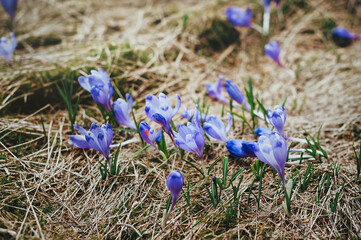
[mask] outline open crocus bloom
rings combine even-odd
[[[241,158],[250,157],[254,157],[256,156],[252,150],[254,148],[255,142],[251,142],[235,139],[237,140],[233,140],[227,141],[226,146],[226,147],[231,154],[236,157]]]
[[[224,77],[220,76],[217,83],[209,84],[205,84],[206,90],[209,96],[215,99],[217,99],[224,103],[229,104],[229,100],[225,98],[222,94],[223,86],[223,78]]]
[[[16,0],[0,0],[1,4],[2,5],[4,9],[10,17],[13,22],[15,17],[17,5],[18,1]]]
[[[12,61],[11,62],[12,55],[17,46],[17,40],[14,34],[12,33],[10,33],[10,34],[12,41],[8,40],[7,38],[3,37],[0,40],[0,56],[2,56],[7,62],[11,67]]]
[[[178,198],[182,189],[184,183],[184,179],[182,174],[181,172],[177,170],[173,170],[168,176],[166,180],[166,184],[171,193],[172,197],[172,204],[170,208],[168,213],[170,213],[175,205]]]
[[[209,116],[207,120],[204,124],[204,129],[208,137],[209,137],[216,140],[225,142],[229,140],[227,136],[226,135],[230,129],[232,125],[232,115],[229,113],[227,113],[228,117],[228,122],[227,127],[225,127],[221,119],[215,116]]]
[[[269,108],[267,111],[267,119],[277,130],[282,136],[284,131],[284,126],[287,116],[287,114],[283,106],[281,105],[279,105],[275,106],[273,113]]]
[[[190,151],[195,153],[198,157],[201,161],[202,160],[203,150],[205,141],[204,136],[204,132],[202,126],[200,125],[198,117],[198,113],[192,120],[192,122],[188,122],[186,126],[182,124],[178,124],[178,131],[180,132],[174,132],[175,139],[175,143],[176,143],[178,147],[186,151]]]
[[[281,48],[278,42],[274,41],[270,41],[269,43],[265,45],[264,49],[265,55],[266,55],[271,59],[277,63],[280,67],[284,68],[283,64],[280,61],[279,57],[281,49]]]
[[[251,107],[244,96],[235,83],[227,79],[226,78],[225,84],[225,88],[230,97],[235,101],[241,105],[243,105],[245,110],[250,111],[251,109]]]
[[[86,91],[90,92],[94,100],[108,111],[110,112],[111,110],[111,100],[113,93],[113,88],[108,75],[103,69],[99,68],[98,71],[94,70],[91,70],[91,75],[85,76],[80,76],[78,79],[79,83]]]
[[[110,167],[109,154],[109,147],[112,141],[113,135],[113,131],[109,123],[100,127],[96,124],[92,123],[90,130],[88,131],[77,125],[73,125],[81,135],[69,135],[70,141],[68,143],[79,148],[85,148],[83,149],[91,148],[102,153],[106,158]]]
[[[257,144],[249,146],[251,151],[253,151],[257,158],[263,162],[275,168],[285,186],[284,170],[287,158],[288,151],[287,144],[283,136],[282,136],[277,132],[273,132],[267,135],[262,135],[258,140]]]
[[[238,7],[233,6],[228,8],[227,9],[225,13],[228,21],[235,26],[244,27],[249,27],[251,26],[252,16],[252,12],[250,8],[248,7],[247,6],[246,11]]]
[[[123,100],[124,99],[119,98],[113,103],[114,113],[116,120],[119,124],[126,126],[132,129],[137,129],[136,125],[135,124],[131,119],[130,116],[133,104],[133,100],[131,96],[127,92],[126,97],[127,101]]]
[[[146,142],[151,145],[158,150],[158,148],[156,144],[156,140],[158,142],[161,140],[162,132],[163,131],[159,130],[158,133],[145,122],[141,122],[139,127],[140,129],[140,134],[145,142]]]
[[[171,138],[173,142],[173,134],[171,126],[171,121],[173,117],[178,111],[181,105],[181,100],[178,94],[177,97],[177,104],[175,108],[173,109],[169,100],[165,94],[164,93],[160,93],[158,99],[156,96],[149,94],[146,98],[146,103],[145,112],[148,117],[149,118],[153,121],[161,125],[164,132],[168,134]]]

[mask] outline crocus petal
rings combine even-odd
[[[182,174],[181,172],[177,170],[173,170],[168,176],[166,180],[166,184],[171,193],[172,197],[172,204],[170,208],[169,212],[171,212],[179,196],[182,189],[184,183],[184,179]]]
[[[177,93],[176,97],[177,95],[177,103],[174,110],[173,111],[173,116],[172,117],[178,112],[181,106],[181,99],[179,95]]]
[[[331,35],[336,35],[341,38],[345,38],[352,39],[352,40],[359,39],[360,37],[360,36],[354,33],[350,32],[350,31],[343,27],[337,27],[333,29],[331,33],[333,34]]]
[[[264,50],[266,56],[267,56],[277,63],[280,67],[284,67],[281,63],[279,57],[279,53],[280,55],[281,48],[278,42],[274,41],[270,41],[269,43],[265,45]]]
[[[230,153],[234,156],[239,158],[250,157],[254,157],[256,156],[252,150],[254,145],[256,145],[256,143],[254,142],[249,142],[241,140],[231,140],[226,142],[226,147]]]
[[[226,13],[227,20],[232,24],[236,26],[243,27],[250,27],[252,19],[252,12],[250,8],[248,7],[247,6],[246,11],[243,10],[238,7],[233,7],[235,6],[227,8]]]
[[[125,102],[125,100],[118,98],[113,104],[114,111],[114,115],[117,122],[122,125],[126,126],[129,128],[133,129],[137,129],[135,124],[131,119],[130,115],[132,104],[131,106],[129,102]],[[131,99],[130,95],[127,95],[127,100],[132,102],[132,97]],[[130,111],[129,109],[130,106]]]
[[[14,51],[17,45],[17,41],[15,35],[12,33],[10,33],[12,40],[13,41],[8,40],[7,38],[3,37],[0,40],[0,56],[4,58],[8,63],[10,66],[11,64],[11,59]]]
[[[227,112],[228,118],[228,123],[226,129],[225,128],[226,133],[228,133],[232,126],[232,115],[231,114]]]
[[[227,104],[229,104],[229,100],[225,98],[222,94],[223,86],[223,76],[220,76],[217,83],[209,84],[210,83],[205,84],[206,90],[208,95],[213,98],[216,99],[217,99]]]
[[[225,88],[230,97],[235,101],[241,105],[243,105],[246,110],[250,112],[251,108],[249,104],[246,100],[246,99],[235,83],[227,79],[226,78],[225,84]]]
[[[260,136],[272,133],[273,131],[271,129],[264,127],[259,127],[254,130],[254,131],[256,135]]]
[[[69,136],[70,140],[68,143],[76,147],[85,149],[90,148],[91,148],[87,141],[86,140],[84,135],[71,135]]]
[[[275,106],[273,113],[269,108],[267,111],[267,120],[276,128],[279,133],[283,135],[285,120],[286,122],[287,115],[285,110],[283,106],[279,105]]]

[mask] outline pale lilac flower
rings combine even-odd
[[[284,126],[287,116],[287,114],[283,106],[281,105],[279,105],[275,106],[273,113],[269,108],[267,111],[267,119],[276,129],[282,136],[284,131]]]
[[[250,111],[251,111],[251,107],[242,93],[239,89],[236,84],[231,81],[227,79],[226,78],[225,84],[225,88],[230,97],[235,101],[241,105],[243,105],[245,110]]]
[[[226,147],[231,154],[232,155],[239,158],[251,157],[255,157],[256,156],[253,151],[254,147],[255,144],[256,146],[256,143],[254,142],[245,141],[236,139],[237,140],[233,140],[227,141],[226,146]]]
[[[182,174],[181,172],[177,170],[173,170],[168,176],[166,180],[166,184],[171,193],[172,197],[172,204],[168,212],[168,214],[172,211],[180,194],[184,183],[184,179]]]
[[[96,103],[97,103],[104,107],[107,111],[111,112],[111,104],[112,106],[111,100],[113,93],[113,88],[108,75],[103,69],[99,68],[98,71],[94,70],[91,70],[91,75],[86,76],[80,76],[78,79],[79,83],[86,91],[90,92],[92,96]]]
[[[220,76],[217,83],[209,84],[210,83],[205,84],[206,90],[209,96],[215,99],[217,99],[224,103],[229,104],[229,100],[225,98],[222,94],[223,86],[223,78],[224,77]]]
[[[228,122],[227,127],[225,127],[221,119],[215,116],[209,116],[207,120],[204,124],[204,129],[208,137],[209,137],[216,140],[225,142],[229,140],[227,136],[226,135],[231,128],[232,124],[232,115],[229,113],[227,113],[228,117]]]
[[[79,148],[85,148],[83,149],[91,148],[102,153],[106,158],[110,167],[109,152],[109,147],[112,141],[113,135],[113,131],[109,123],[100,127],[93,122],[89,131],[87,131],[83,128],[77,125],[73,125],[81,135],[69,135],[70,141],[68,143]]]
[[[283,136],[282,136],[277,132],[272,132],[271,134],[259,136],[261,137],[258,140],[257,144],[249,146],[251,151],[253,151],[259,160],[275,168],[285,186],[284,170],[287,158],[288,152],[287,144]]]
[[[178,94],[177,95],[177,104],[175,108],[173,109],[169,100],[165,94],[160,92],[159,96],[159,100],[156,96],[149,94],[146,98],[146,103],[145,112],[148,117],[149,118],[153,121],[161,125],[164,132],[168,134],[171,138],[173,142],[174,141],[173,137],[174,137],[171,126],[171,121],[173,117],[178,111],[181,105],[181,100]]]
[[[186,151],[190,151],[195,153],[200,160],[204,159],[203,158],[203,150],[205,141],[204,136],[204,132],[202,126],[200,125],[198,117],[198,113],[195,118],[192,119],[192,122],[188,122],[186,126],[182,124],[178,124],[178,133],[176,132],[173,133],[175,137],[174,140],[178,147]]]
[[[248,7],[247,6],[246,11],[238,7],[233,6],[228,8],[227,9],[225,13],[228,21],[235,26],[244,27],[249,27],[251,26],[252,16],[252,12],[250,8]]]
[[[10,33],[10,34],[12,41],[8,40],[7,38],[3,37],[0,40],[0,56],[4,58],[7,62],[10,67],[12,64],[11,58],[14,51],[17,46],[17,40],[14,34],[12,33]]]
[[[10,17],[12,22],[13,21],[14,21],[15,16],[16,12],[17,5],[18,1],[16,0],[0,0],[1,4],[2,5],[4,9]]]
[[[278,42],[274,41],[270,41],[269,43],[265,45],[264,50],[265,54],[274,61],[281,67],[284,68],[283,64],[280,61],[279,57],[281,49],[281,48]]]
[[[126,97],[127,101],[123,100],[124,99],[118,98],[113,104],[115,118],[118,123],[132,129],[137,129],[136,124],[132,121],[130,116],[133,104],[133,100],[131,96],[127,92]]]
[[[158,148],[155,141],[160,142],[162,136],[162,132],[161,129],[156,133],[155,129],[151,128],[146,122],[141,122],[139,127],[140,133],[144,141],[151,145],[158,150]]]

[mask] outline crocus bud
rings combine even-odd
[[[287,116],[287,114],[283,106],[279,105],[275,106],[273,113],[269,108],[267,111],[267,119],[277,130],[282,136],[284,131],[284,126]]]
[[[126,97],[127,101],[121,98],[118,98],[113,104],[115,118],[118,123],[132,129],[137,129],[136,125],[135,124],[131,119],[130,116],[133,104],[133,100],[131,96],[127,92]]]
[[[332,38],[337,45],[343,47],[345,47],[351,44],[352,42],[352,40],[356,40],[360,38],[360,36],[347,30],[346,28],[342,27],[337,27],[333,29],[331,33],[332,34]]]
[[[17,40],[14,34],[12,33],[10,33],[10,34],[12,41],[9,41],[7,38],[3,37],[0,40],[0,56],[4,58],[7,62],[10,67],[12,63],[11,59],[12,57],[12,55],[17,45]]]
[[[233,6],[228,8],[227,9],[225,13],[228,21],[235,26],[244,27],[249,27],[251,26],[252,16],[252,12],[250,8],[248,7],[247,6],[246,11],[238,7]]]
[[[172,204],[170,208],[169,212],[171,212],[179,196],[182,189],[184,183],[184,179],[182,174],[181,172],[177,170],[173,170],[168,176],[166,180],[166,184],[171,193],[172,197]]]
[[[278,42],[274,41],[270,41],[269,43],[265,45],[264,49],[265,55],[266,55],[271,59],[277,63],[280,67],[284,68],[284,67],[280,61],[279,57],[281,49],[281,48]]]
[[[12,22],[13,21],[14,21],[15,16],[16,12],[17,5],[18,1],[16,0],[0,0],[1,4],[2,5],[4,9],[10,17]]]

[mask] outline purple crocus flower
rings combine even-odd
[[[264,50],[266,55],[274,61],[281,67],[284,68],[283,64],[280,61],[279,56],[281,49],[281,48],[278,42],[274,41],[269,41],[269,43],[265,45]]]
[[[3,37],[0,40],[0,56],[2,56],[7,62],[10,67],[12,64],[12,60],[11,62],[12,55],[17,45],[17,40],[14,34],[12,33],[10,33],[10,34],[12,41],[9,41],[7,38]]]
[[[132,108],[133,104],[133,100],[131,96],[127,92],[126,97],[127,101],[124,100],[120,98],[117,99],[113,104],[115,118],[116,120],[119,124],[127,126],[129,128],[133,129],[137,129],[137,128],[134,122],[131,120],[130,115]]]
[[[215,116],[209,116],[207,120],[204,124],[204,129],[208,137],[209,137],[216,140],[226,142],[229,140],[227,136],[226,135],[230,129],[232,125],[232,115],[229,113],[227,113],[228,117],[228,124],[226,128],[225,127],[221,119]]]
[[[360,38],[361,37],[357,34],[351,32],[346,29],[347,28],[341,27],[337,27],[332,30],[332,35],[336,35],[341,38],[345,38],[355,40]]]
[[[2,5],[4,9],[10,17],[12,22],[13,21],[14,21],[15,16],[16,12],[17,5],[18,1],[16,0],[0,0],[1,4]]]
[[[155,130],[156,129],[151,128],[146,122],[141,122],[139,127],[140,129],[140,134],[145,142],[146,142],[151,145],[158,150],[158,148],[156,144],[156,141],[160,143],[162,131],[160,129],[157,134]]]
[[[73,125],[81,135],[69,135],[70,141],[68,143],[79,148],[88,149],[86,148],[91,148],[102,153],[106,158],[110,167],[109,152],[109,147],[111,143],[113,136],[113,131],[108,122],[106,125],[99,126],[93,123],[92,123],[91,127],[89,131],[87,131],[83,128],[77,125]]]
[[[98,71],[94,70],[91,70],[91,75],[86,76],[80,76],[78,79],[79,83],[86,91],[90,92],[92,96],[96,103],[97,103],[104,107],[107,111],[111,112],[111,100],[113,93],[113,88],[108,75],[103,69],[99,68]]]
[[[168,212],[168,214],[170,213],[175,205],[178,198],[182,189],[184,183],[184,179],[182,174],[181,172],[177,170],[173,170],[168,176],[166,180],[166,184],[171,193],[172,197],[172,204]]]
[[[273,131],[271,129],[264,127],[259,127],[254,130],[254,131],[256,135],[260,136],[272,133]]]
[[[267,111],[267,117],[268,121],[272,124],[281,135],[283,135],[284,130],[284,126],[287,116],[287,114],[283,106],[281,105],[280,105],[275,106],[273,113],[269,108]]]
[[[247,111],[251,111],[251,107],[244,96],[235,83],[227,79],[226,78],[225,84],[225,88],[230,97],[235,101],[244,106],[244,107]]]
[[[235,139],[237,140],[233,140],[227,141],[226,146],[226,147],[231,154],[232,155],[239,158],[252,157],[256,157],[256,156],[252,150],[254,149],[255,142],[243,141],[244,140]]]
[[[282,136],[277,132],[273,132],[267,135],[262,135],[258,140],[257,144],[249,146],[251,151],[253,151],[259,160],[275,168],[281,178],[281,180],[285,186],[284,169],[287,158],[288,151],[287,144],[283,136]]]
[[[178,111],[181,105],[181,100],[178,94],[177,95],[177,103],[176,108],[172,109],[170,101],[164,93],[160,93],[159,96],[159,100],[156,96],[149,94],[146,98],[146,103],[145,112],[148,117],[149,118],[153,121],[161,125],[164,132],[168,134],[171,138],[173,142],[174,141],[173,136],[174,138],[173,132],[171,126],[171,121],[173,117]]]
[[[233,6],[228,8],[227,9],[225,13],[228,21],[235,26],[244,27],[249,27],[251,26],[252,16],[252,12],[250,8],[248,7],[247,6],[246,11],[238,7]]]
[[[217,99],[224,103],[229,104],[229,100],[225,98],[222,94],[223,84],[223,78],[224,77],[220,76],[217,83],[209,84],[205,84],[206,90],[209,96],[215,99]]]
[[[186,126],[182,124],[178,124],[178,131],[180,132],[174,132],[174,136],[175,136],[174,140],[178,147],[186,151],[190,151],[195,153],[201,161],[203,158],[203,150],[205,141],[204,136],[204,132],[202,127],[199,122],[199,115],[197,114],[195,118],[192,119],[192,122],[188,122]]]
[[[262,4],[264,5],[265,12],[269,12],[270,10],[271,0],[262,0]]]
[[[193,108],[190,109],[186,108],[182,111],[181,116],[182,117],[188,120],[189,121],[194,115],[195,110],[194,108],[192,109]],[[207,121],[205,120],[209,117],[204,114],[205,113],[199,113],[201,112],[197,111],[199,116],[198,115],[198,119],[202,122]]]

